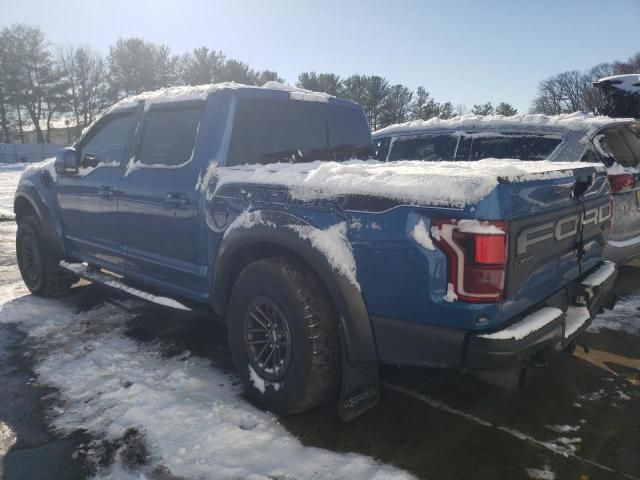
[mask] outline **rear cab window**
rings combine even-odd
[[[370,133],[361,109],[327,103],[259,98],[239,98],[237,106],[226,166],[249,164],[267,164],[280,162],[297,163],[325,160],[342,161],[353,159],[368,159],[374,156]]]
[[[505,159],[514,159],[535,161],[548,159],[563,140],[559,136],[515,133],[480,132],[471,134],[466,133],[463,141],[465,145],[460,151],[469,151],[468,160],[477,160],[490,158]]]
[[[441,161],[453,160],[460,161],[472,161],[490,158],[529,160],[544,160],[550,157],[562,142],[562,137],[558,135],[519,133],[504,133],[491,131],[481,132],[457,132],[438,134],[426,134],[410,137],[395,137],[391,143],[391,151],[389,155],[384,157],[378,156],[379,160],[408,160]],[[379,148],[381,153],[385,150],[382,143]]]
[[[446,134],[425,135],[410,137],[398,137],[394,139],[391,145],[391,151],[388,157],[388,161],[407,160],[440,161],[443,160],[453,160],[458,142],[459,135],[454,133],[444,133]]]

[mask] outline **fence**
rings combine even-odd
[[[25,163],[38,162],[55,156],[63,147],[63,145],[55,144],[0,144],[0,163]]]

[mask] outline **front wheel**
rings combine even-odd
[[[16,251],[19,269],[24,282],[29,290],[35,295],[46,297],[53,297],[65,294],[74,282],[74,277],[61,270],[58,264],[59,260],[48,243],[38,219],[33,215],[26,215],[19,220],[16,238]]]
[[[259,404],[274,412],[285,415],[306,411],[326,402],[337,393],[340,381],[339,340],[337,321],[322,285],[315,275],[298,262],[284,258],[269,258],[256,261],[245,268],[238,277],[232,291],[229,310],[228,325],[229,340],[236,369],[249,395]]]

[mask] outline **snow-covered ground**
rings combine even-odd
[[[602,329],[617,330],[633,334],[640,334],[640,294],[636,294],[627,297],[619,301],[613,310],[608,310],[597,316],[587,331],[596,333]]]
[[[27,164],[6,164],[0,163],[0,216],[13,214],[13,200],[16,188],[21,175],[28,166]]]
[[[0,289],[0,322],[17,324],[35,343],[36,374],[41,382],[59,389],[59,405],[50,412],[53,425],[63,433],[85,428],[97,438],[115,442],[122,439],[131,428],[140,432],[150,453],[150,460],[141,472],[131,473],[131,479],[162,467],[181,477],[221,479],[235,478],[362,479],[408,479],[410,475],[361,455],[336,453],[304,446],[279,424],[276,417],[253,407],[241,397],[241,387],[235,385],[234,378],[213,368],[206,359],[191,357],[188,352],[169,358],[162,357],[158,345],[142,345],[124,335],[124,329],[131,316],[112,306],[101,306],[83,313],[76,313],[62,302],[28,296],[21,285],[8,285]],[[113,469],[98,476],[110,478],[122,478],[127,468],[117,459]]]

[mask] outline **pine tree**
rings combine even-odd
[[[488,102],[484,104],[474,104],[474,105],[471,111],[474,115],[482,115],[480,116],[492,115],[494,112],[494,108],[491,102]]]
[[[495,112],[495,114],[498,115],[508,116],[512,116],[517,114],[517,109],[508,103],[504,102],[502,102],[496,107]]]

